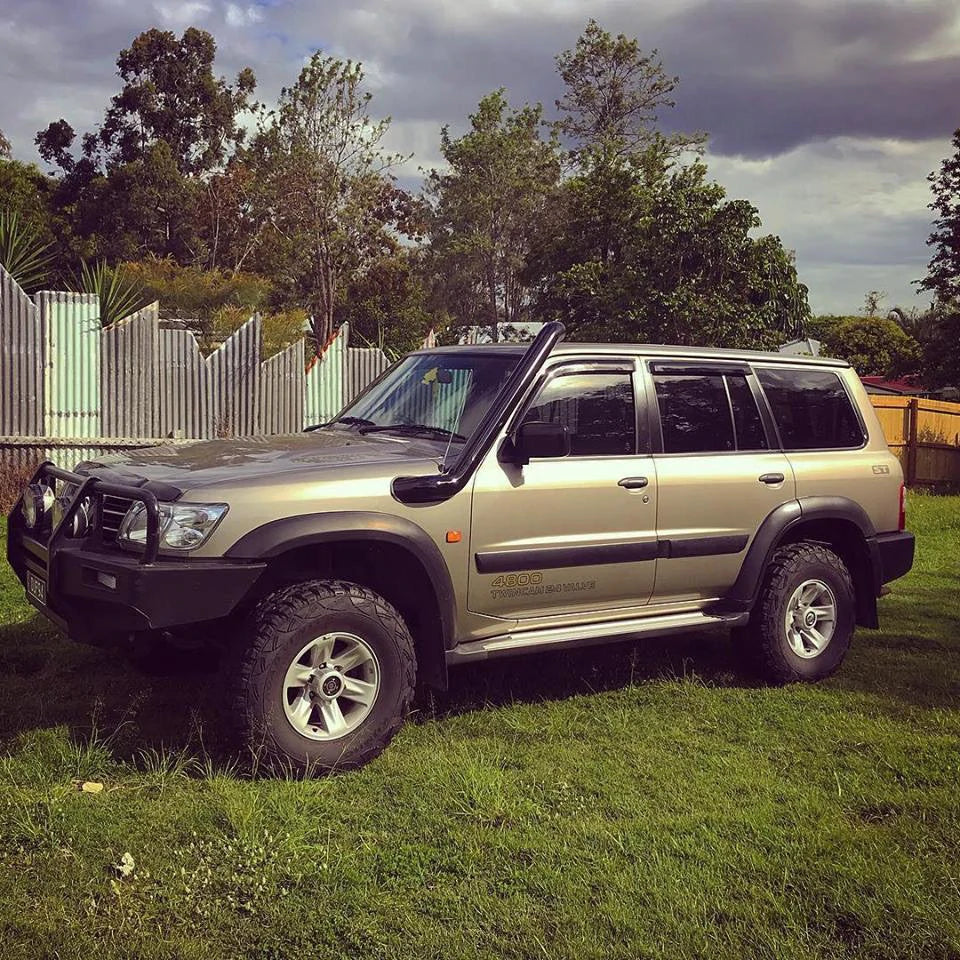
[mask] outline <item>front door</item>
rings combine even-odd
[[[569,456],[532,460],[524,466],[499,461],[496,444],[476,473],[473,489],[468,606],[471,612],[504,619],[519,620],[634,607],[648,603],[653,586],[656,560],[656,531],[657,481],[645,439],[638,443],[636,388],[643,392],[643,381],[635,376],[635,362],[627,358],[613,362],[567,362],[550,367],[529,405],[511,426],[524,421],[558,422],[567,426],[572,444]]]
[[[658,530],[659,550],[654,597],[656,604],[721,598],[735,582],[751,540],[767,515],[781,504],[796,497],[796,485],[789,459],[779,450],[774,431],[759,397],[755,376],[746,364],[691,364],[650,362],[649,371],[658,417],[653,418],[656,472],[658,479]]]

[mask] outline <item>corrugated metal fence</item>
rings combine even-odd
[[[100,325],[98,299],[91,295],[43,291],[31,299],[0,266],[0,466],[24,466],[47,457],[69,467],[82,458],[111,449],[217,437],[298,432],[307,424],[329,420],[390,364],[380,349],[349,348],[346,325],[337,331],[305,372],[303,340],[267,360],[262,359],[262,324],[256,314],[206,359],[191,331],[161,325],[156,302],[105,330]]]

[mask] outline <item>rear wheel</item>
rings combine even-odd
[[[313,581],[284,588],[263,600],[255,615],[251,640],[243,655],[237,692],[238,708],[250,749],[274,771],[300,774],[360,766],[381,752],[402,725],[413,696],[416,668],[412,637],[398,612],[378,594],[357,584],[335,581]]]
[[[760,597],[749,624],[739,635],[750,666],[762,679],[770,683],[815,682],[829,676],[839,668],[849,648],[856,621],[856,602],[854,586],[849,571],[839,556],[827,547],[810,541],[783,546],[776,552],[768,569]]]

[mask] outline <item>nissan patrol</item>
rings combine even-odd
[[[442,690],[450,667],[485,658],[726,625],[757,673],[773,684],[817,681],[840,667],[856,625],[876,628],[882,586],[911,569],[915,540],[905,528],[903,477],[858,378],[845,362],[761,353],[648,345],[563,343],[563,325],[549,322],[530,345],[459,346],[416,351],[395,365],[331,421],[296,434],[158,447],[81,463],[72,471],[42,464],[9,518],[8,558],[33,604],[72,638],[99,643],[117,637],[149,646],[210,640],[225,645],[243,737],[275,767],[305,772],[362,764],[382,750],[405,720],[417,679]]]

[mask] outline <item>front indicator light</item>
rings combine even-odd
[[[211,534],[228,509],[227,504],[173,503],[159,503],[160,547],[180,551],[189,551],[201,545]],[[138,502],[131,507],[121,524],[118,534],[120,544],[145,545],[147,536],[147,513],[145,504]]]

